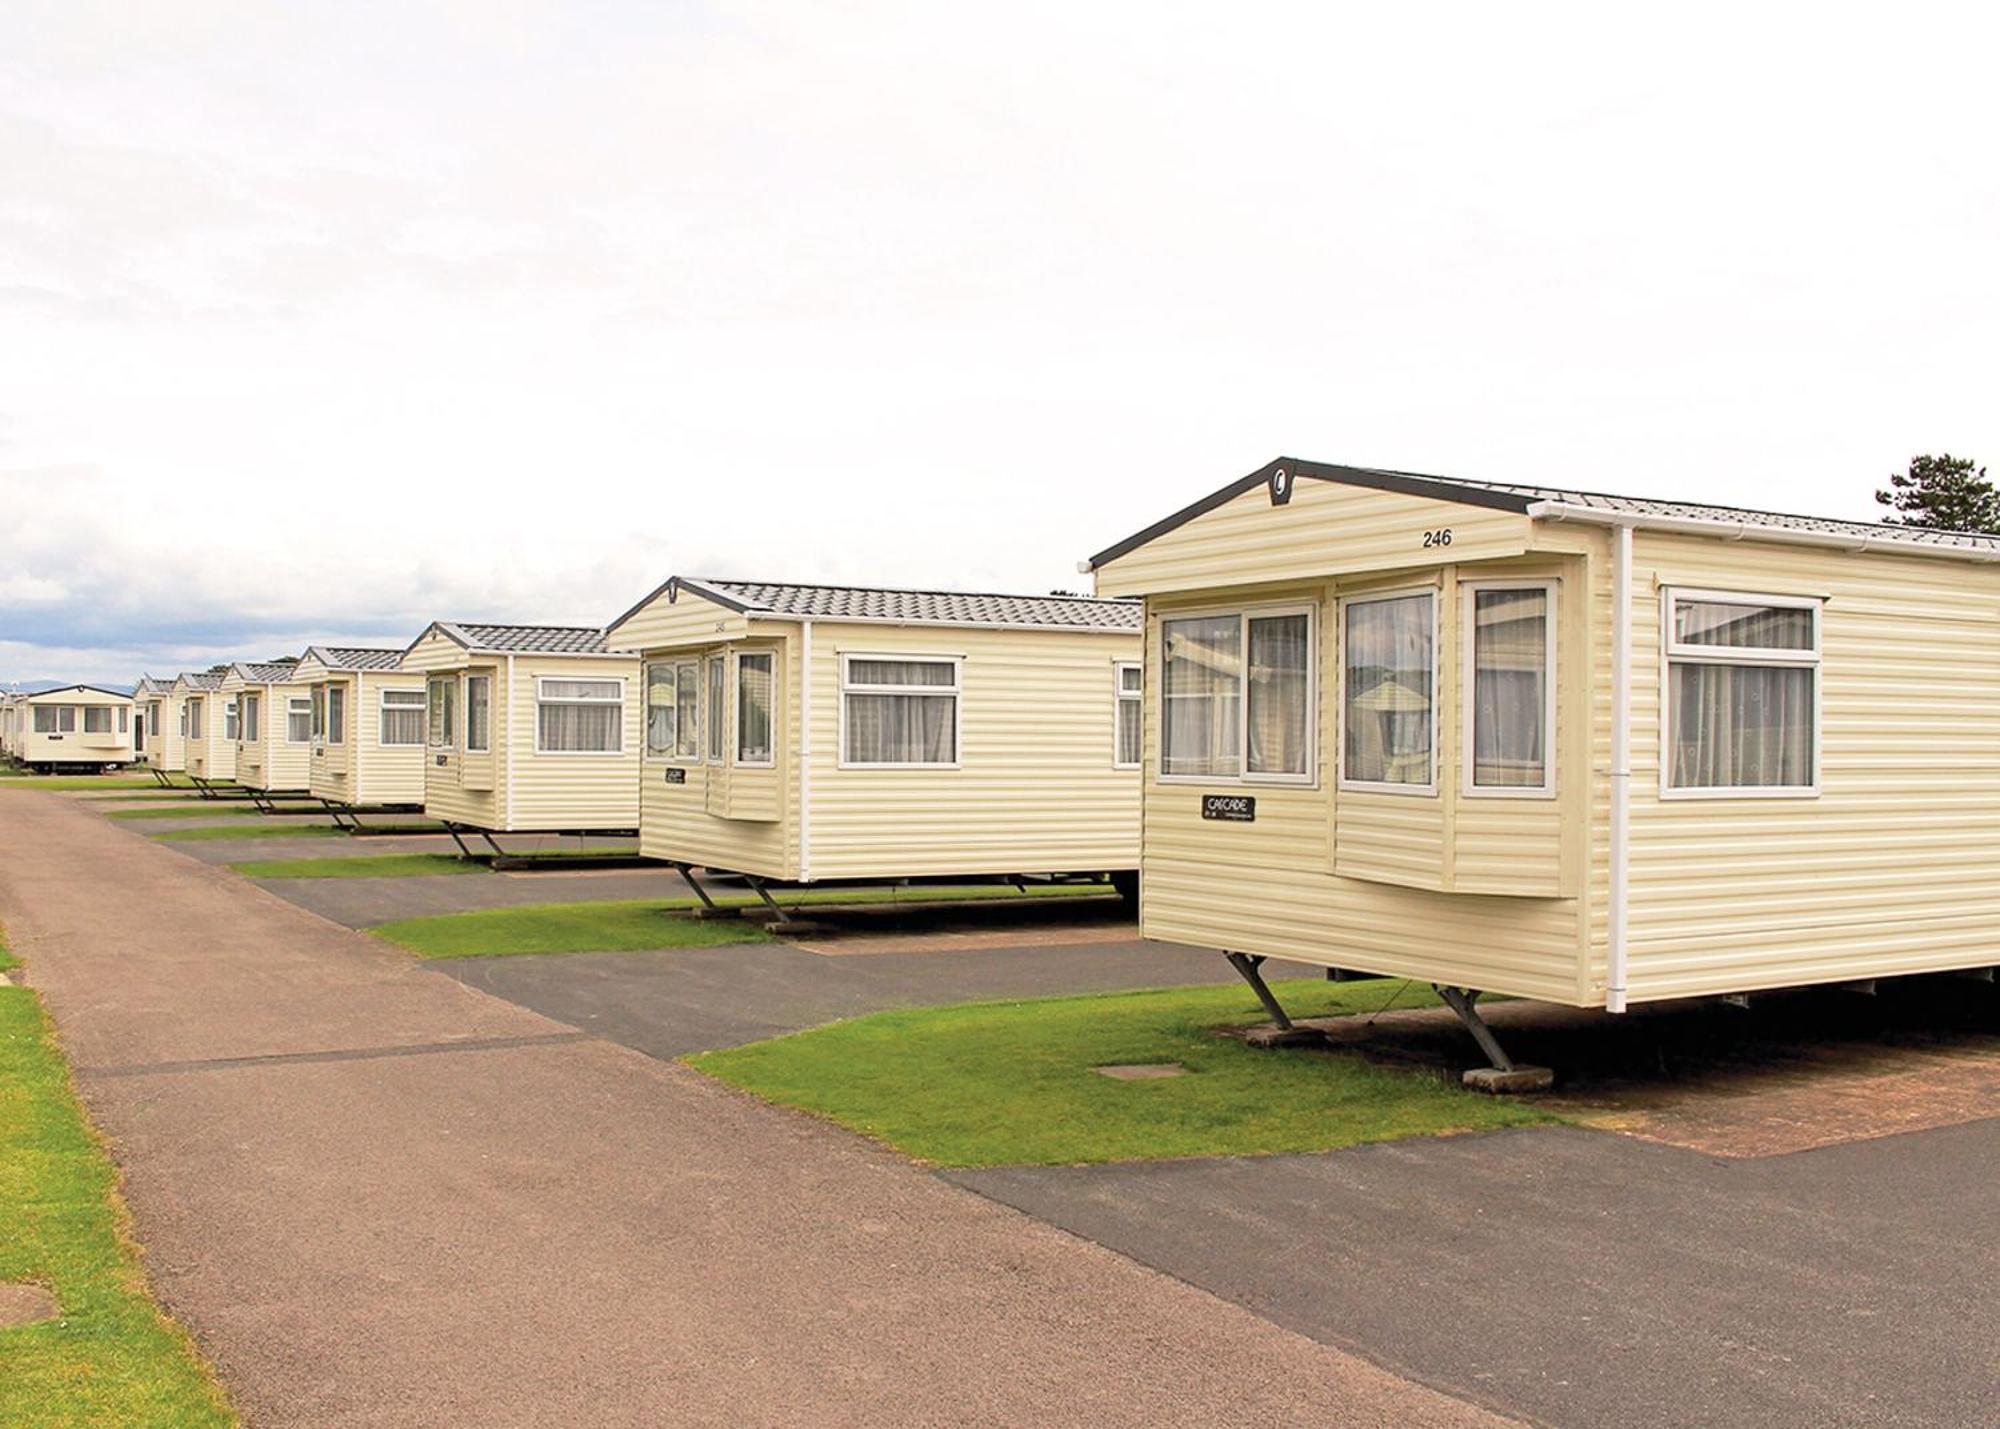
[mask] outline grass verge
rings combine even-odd
[[[257,810],[245,803],[222,807],[197,800],[168,807],[151,807],[105,811],[105,817],[115,820],[193,819],[250,819],[259,817]]]
[[[1255,1051],[1215,1029],[1266,1020],[1247,988],[1224,985],[883,1012],[745,1046],[687,1057],[689,1065],[761,1098],[811,1112],[924,1161],[948,1167],[1078,1163],[1328,1150],[1365,1142],[1548,1122],[1556,1118],[1522,1102],[1466,1092],[1431,1072],[1378,1066],[1349,1051]],[[1275,985],[1290,1011],[1302,1017],[1368,1013],[1396,996],[1398,1008],[1436,1000],[1389,979],[1340,984],[1301,979]],[[1185,1074],[1161,1080],[1117,1081],[1094,1072],[1099,1065],[1178,1062]]]
[[[107,1424],[231,1425],[236,1419],[185,1333],[166,1319],[149,1298],[118,1194],[114,1167],[86,1122],[39,998],[31,990],[0,984],[0,1227],[0,1281],[37,1283],[54,1293],[63,1313],[56,1319],[0,1330],[0,1422],[12,1426]]]
[[[693,897],[550,904],[436,915],[381,923],[369,931],[429,959],[599,951],[638,951],[768,940],[753,924],[724,920],[703,923],[686,915],[699,904]],[[1030,897],[1105,896],[1102,885],[1053,885],[1032,887],[1027,894],[994,884],[962,887],[799,889],[775,891],[774,898],[788,909],[833,904],[908,903]],[[717,892],[714,900],[724,907],[752,907],[759,902],[753,893]],[[736,936],[719,936],[714,930],[736,929]]]
[[[193,841],[240,840],[285,837],[346,837],[345,831],[329,824],[267,823],[258,822],[166,831],[149,836],[160,841]]]
[[[378,878],[475,874],[488,872],[484,865],[447,854],[408,854],[330,858],[279,859],[234,863],[227,866],[245,877],[262,879]]]

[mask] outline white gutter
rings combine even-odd
[[[811,777],[812,741],[811,737],[813,665],[812,642],[813,622],[810,618],[799,621],[802,634],[800,695],[798,700],[800,731],[797,746],[799,765],[799,883],[811,883]]]
[[[1612,535],[1613,628],[1610,843],[1606,1010],[1614,1014],[1626,1011],[1631,769],[1630,706],[1632,671],[1632,525],[1619,524]]]
[[[1955,545],[1704,518],[1666,516],[1607,509],[1553,500],[1532,501],[1524,513],[1532,520],[1563,521],[1695,535],[1734,541],[1743,539],[1835,549],[1850,552],[1960,560],[1978,564],[2000,564],[2000,546],[1990,548]]]
[[[503,814],[506,831],[512,832],[514,823],[515,761],[515,739],[511,723],[512,703],[515,696],[515,655],[509,652],[506,657],[506,681],[507,737],[505,745],[504,772],[506,783]],[[494,735],[491,725],[496,719],[499,700],[489,698],[489,748]]]

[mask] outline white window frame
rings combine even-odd
[[[535,754],[554,757],[607,759],[622,757],[626,751],[625,704],[629,694],[626,677],[595,674],[541,675],[536,676]],[[541,737],[540,709],[544,702],[554,704],[579,704],[618,705],[619,718],[616,724],[618,743],[615,748],[607,750],[550,750],[542,748]],[[581,681],[615,683],[619,689],[617,700],[578,699],[544,700],[543,687],[551,680],[564,683]]]
[[[720,766],[726,762],[729,748],[729,678],[728,659],[724,652],[718,651],[705,656],[702,662],[703,698],[708,722],[703,738],[705,760],[708,764]],[[775,702],[775,679],[774,675],[774,706]]]
[[[427,688],[394,687],[378,689],[378,747],[388,749],[424,748],[428,737]],[[419,714],[422,730],[420,737],[416,742],[391,741],[385,737],[387,732],[386,719],[390,710],[405,712],[413,710]],[[413,694],[419,698],[417,703],[392,704],[388,698],[392,694],[406,696]]]
[[[964,700],[963,667],[966,657],[962,654],[912,652],[851,651],[839,651],[839,713],[837,735],[837,768],[844,770],[912,771],[917,770],[958,770],[964,768],[963,722]],[[937,698],[949,693],[953,699],[953,762],[851,762],[847,757],[848,695],[925,695]],[[870,661],[948,663],[954,668],[952,686],[858,685],[850,681],[850,666],[855,660]]]
[[[1439,587],[1431,584],[1368,591],[1340,597],[1338,615],[1336,729],[1339,790],[1435,799],[1440,793],[1439,703],[1444,654],[1441,644]],[[1429,598],[1433,657],[1431,671],[1432,687],[1429,693],[1430,730],[1429,734],[1430,776],[1428,784],[1408,784],[1350,779],[1346,771],[1346,657],[1348,637],[1347,611],[1350,606],[1420,596]]]
[[[1659,675],[1658,774],[1661,800],[1769,799],[1817,799],[1821,793],[1823,597],[1724,590],[1667,584],[1661,587],[1661,623]],[[1807,785],[1683,787],[1671,786],[1672,731],[1676,728],[1671,669],[1674,663],[1798,667],[1811,669],[1812,715],[1808,756],[1813,779]],[[1790,651],[1759,648],[1686,644],[1674,639],[1673,615],[1676,602],[1685,600],[1809,610],[1812,614],[1812,642],[1810,650]]]
[[[201,740],[207,737],[204,733],[205,708],[203,696],[191,695],[184,700],[182,708],[183,738],[190,740]]]
[[[776,767],[778,745],[781,732],[780,699],[783,664],[778,646],[743,650],[732,650],[729,655],[729,667],[725,681],[725,692],[730,705],[731,723],[725,737],[725,750],[734,768],[767,769]],[[741,659],[746,656],[768,658],[771,666],[770,719],[770,757],[764,760],[751,760],[742,758],[741,699]]]
[[[312,699],[308,696],[287,696],[285,714],[286,728],[285,743],[289,745],[312,744],[311,723]],[[301,704],[305,706],[308,734],[306,740],[298,740],[291,737],[292,717],[300,712],[298,708]]]
[[[160,738],[161,712],[161,702],[157,700],[149,703],[146,714],[146,720],[147,738],[152,739]]]
[[[459,689],[459,676],[451,672],[433,672],[426,677],[426,705],[425,748],[429,750],[457,751],[460,735],[462,693]],[[441,739],[435,737],[439,721],[433,718],[433,690],[440,685],[448,686],[449,702],[441,706],[445,716]]]
[[[467,670],[459,676],[457,697],[461,739],[464,753],[468,755],[488,755],[493,751],[494,696],[495,675],[490,669],[483,673]],[[472,742],[473,735],[471,694],[473,681],[481,681],[485,684],[486,714],[485,744],[475,746]],[[621,721],[621,750],[622,746],[622,725]]]
[[[223,718],[223,737],[225,743],[240,742],[241,736],[241,717],[239,701],[232,699],[224,701]],[[232,724],[235,728],[232,734]]]
[[[1242,664],[1238,685],[1238,717],[1237,774],[1157,774],[1157,783],[1179,786],[1202,786],[1251,784],[1312,789],[1319,786],[1318,740],[1320,719],[1318,674],[1321,657],[1317,602],[1292,600],[1226,605],[1160,614],[1158,694],[1162,726],[1159,743],[1159,765],[1164,770],[1166,677],[1165,625],[1170,622],[1237,616],[1239,623],[1239,647]],[[1249,620],[1276,618],[1301,614],[1307,618],[1306,773],[1249,773]]]
[[[1461,794],[1472,799],[1552,799],[1556,797],[1558,680],[1557,675],[1557,633],[1560,581],[1555,578],[1538,579],[1478,579],[1461,581],[1460,740]],[[1476,594],[1480,592],[1541,590],[1546,600],[1543,773],[1540,786],[1476,786],[1475,675]]]
[[[264,711],[264,700],[259,692],[246,691],[240,698],[238,704],[238,744],[253,745],[261,743]]]
[[[1144,661],[1115,661],[1113,665],[1113,754],[1112,767],[1117,770],[1136,770],[1143,767],[1145,690]],[[1123,706],[1128,699],[1138,704],[1140,713],[1139,748],[1135,751],[1136,757],[1130,761],[1122,761],[1118,758],[1122,721]],[[1140,689],[1134,694],[1124,690],[1124,675],[1127,670],[1140,671]]]
[[[37,714],[44,709],[53,711],[49,730],[41,730],[36,719],[32,714],[30,720],[30,732],[44,736],[72,734],[77,732],[76,705],[37,705],[32,707]],[[66,727],[62,722],[65,713],[70,721]]]
[[[349,734],[352,723],[352,712],[347,695],[347,685],[343,682],[330,682],[326,687],[325,724],[324,737],[326,744],[331,747],[345,746],[349,741]],[[339,728],[336,736],[334,717],[336,696],[339,703]]]

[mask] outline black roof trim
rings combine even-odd
[[[29,702],[51,695],[58,695],[86,691],[98,693],[121,699],[134,699],[134,692],[117,690],[95,685],[77,683],[34,692],[23,692],[18,698]]]
[[[1275,471],[1285,467],[1296,478],[1303,477],[1348,485],[1526,514],[1534,499],[1522,494],[1481,489],[1435,476],[1381,469],[1354,467],[1281,457],[1089,558],[1088,565],[1094,570],[1268,482]]]

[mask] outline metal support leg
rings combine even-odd
[[[498,845],[491,832],[486,830],[479,830],[480,834],[491,851],[493,857],[498,858],[505,857],[505,850]]]
[[[453,840],[458,849],[461,858],[471,861],[474,857],[461,836],[459,826],[448,820],[441,820],[446,831]]]
[[[705,912],[709,914],[718,914],[722,911],[701,884],[694,878],[690,866],[684,863],[673,863],[673,867],[700,901]]]
[[[1284,1031],[1292,1031],[1293,1023],[1262,977],[1260,969],[1265,959],[1262,955],[1250,955],[1238,952],[1228,952],[1224,956],[1250,987],[1278,1027]]]
[[[746,876],[746,881],[771,913],[775,921],[781,924],[790,924],[794,921],[788,911],[783,908],[773,900],[761,879]]]
[[[1495,1068],[1502,1073],[1516,1071],[1514,1063],[1497,1041],[1489,1027],[1477,1013],[1475,1005],[1480,995],[1479,991],[1439,985],[1433,985],[1441,1000],[1455,1012]]]

